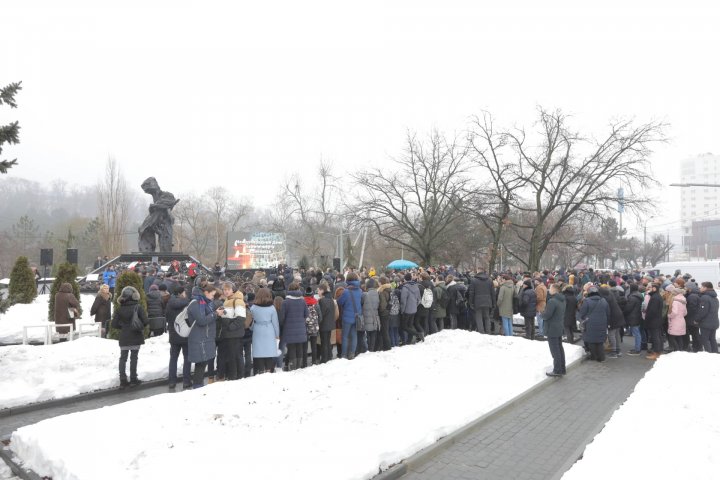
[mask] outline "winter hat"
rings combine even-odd
[[[312,287],[309,286],[305,288],[304,296],[313,296],[314,292]]]
[[[530,279],[528,279],[523,282],[523,285],[528,287],[532,287],[532,284]]]
[[[123,289],[121,293],[121,297],[126,301],[131,299],[137,301],[141,300],[140,299],[140,295],[138,291],[138,290],[131,286],[128,286]]]
[[[589,294],[587,295],[594,294],[599,294],[599,290],[598,287],[597,287],[593,285],[593,286],[590,287],[587,292]]]
[[[154,284],[150,286],[149,291],[155,291],[159,290],[159,289],[158,285]]]

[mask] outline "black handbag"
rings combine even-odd
[[[144,329],[144,325],[137,312],[138,308],[138,306],[136,306],[133,312],[133,315],[131,319],[131,329],[134,331],[143,331]]]

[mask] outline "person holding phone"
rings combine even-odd
[[[196,302],[191,303],[188,308],[188,323],[193,326],[188,337],[188,354],[190,362],[195,363],[195,369],[193,375],[193,388],[199,388],[204,386],[204,374],[209,362],[215,359],[216,346],[215,342],[217,319],[223,312],[222,308],[213,309],[213,303],[216,289],[214,285],[206,282],[202,288],[195,288],[193,292],[193,298]]]

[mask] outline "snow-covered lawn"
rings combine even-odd
[[[363,355],[352,361],[339,360],[289,373],[266,374],[234,382],[215,383],[202,389],[155,396],[100,409],[61,416],[18,429],[12,436],[11,448],[28,467],[55,480],[76,479],[230,478],[238,473],[253,479],[302,478],[325,479],[367,479],[513,398],[545,379],[552,362],[546,343],[516,338],[447,330],[428,337],[423,344]],[[582,348],[565,344],[568,363],[581,357]]]
[[[84,337],[77,340],[50,345],[31,346],[17,345],[0,347],[0,409],[55,399],[74,396],[80,394],[119,386],[118,365],[120,351],[117,341],[95,337]],[[162,336],[148,339],[139,352],[138,375],[141,380],[151,380],[167,377],[169,357],[169,346],[167,334]],[[129,359],[127,369],[129,375]]]
[[[0,315],[0,344],[21,344],[23,340],[23,327],[27,325],[34,325],[48,323],[48,314],[49,294],[38,295],[38,297],[30,304],[18,304],[14,305],[5,313]],[[90,316],[90,311],[96,295],[82,294],[80,300],[83,311],[81,319],[82,322],[94,322],[93,317]],[[44,338],[44,329],[38,328],[28,329],[28,337],[31,341],[38,342],[42,342]]]
[[[720,441],[720,416],[717,409],[720,404],[720,354],[675,352],[661,357],[639,383],[628,399],[614,414],[604,428],[586,448],[582,458],[562,478],[568,480],[606,479],[610,477],[634,479],[650,477],[654,480],[701,479],[720,477],[720,451],[717,446]],[[625,458],[618,464],[618,454]]]

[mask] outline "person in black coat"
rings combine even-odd
[[[168,375],[169,381],[169,388],[175,388],[177,381],[177,362],[181,351],[183,355],[183,388],[186,389],[192,388],[191,367],[191,363],[188,357],[188,339],[177,334],[174,327],[174,323],[177,316],[189,303],[185,293],[185,289],[181,286],[176,286],[173,294],[168,301],[166,312],[167,327],[169,334],[170,352],[169,371]]]
[[[659,291],[659,286],[654,283],[648,286],[650,290],[650,298],[646,309],[644,326],[648,333],[648,339],[652,344],[653,351],[645,357],[652,360],[656,360],[663,351],[663,345],[662,332],[663,318],[662,314],[663,306],[663,301]]]
[[[590,359],[600,362],[605,361],[604,343],[607,337],[608,324],[610,320],[610,307],[607,301],[600,296],[597,286],[593,286],[588,289],[587,296],[583,302],[580,311],[580,316],[583,327],[583,339],[589,349],[590,355]]]
[[[318,290],[319,299],[318,303],[321,313],[321,322],[319,326],[319,330],[321,346],[321,363],[325,363],[332,359],[332,343],[331,336],[336,324],[336,308],[335,301],[332,294],[332,289],[326,281],[322,281],[319,285]]]
[[[641,312],[643,300],[644,300],[637,284],[634,283],[629,286],[629,291],[630,293],[623,311],[626,323],[634,339],[634,348],[627,354],[635,356],[640,354],[642,343],[642,337],[640,327],[642,320],[642,316]]]
[[[530,279],[528,279],[523,282],[523,288],[520,294],[520,300],[519,304],[521,314],[524,318],[525,322],[525,335],[527,339],[533,340],[535,336],[535,323],[537,300],[537,296]]]
[[[565,297],[565,303],[566,305],[564,317],[564,331],[567,343],[575,343],[574,333],[577,327],[577,322],[576,318],[577,310],[577,299],[573,286],[568,285],[564,288],[563,293]]]
[[[102,337],[106,338],[109,328],[109,323],[111,319],[111,304],[110,291],[108,286],[103,284],[100,289],[94,301],[89,314],[94,317],[95,322],[101,323],[101,329]]]
[[[120,386],[123,388],[140,384],[137,374],[138,357],[140,346],[144,344],[144,334],[143,330],[137,330],[133,328],[132,321],[135,311],[145,327],[148,325],[148,318],[144,308],[139,304],[140,298],[140,294],[134,287],[128,286],[123,289],[119,300],[120,306],[114,313],[112,323],[112,327],[120,330],[119,339],[119,344],[121,351],[119,366]],[[126,367],[128,356],[128,352],[130,352],[130,380],[129,384],[126,374]]]
[[[490,312],[495,306],[496,302],[495,289],[492,281],[484,271],[480,271],[472,280],[468,289],[468,300],[469,304],[475,313],[475,319],[477,332],[490,334]]]
[[[700,309],[697,318],[697,322],[700,328],[700,339],[705,352],[718,353],[718,347],[716,339],[716,333],[720,322],[718,316],[719,304],[717,294],[714,289],[712,282],[702,282],[700,290]]]
[[[163,305],[163,301],[161,293],[157,285],[154,284],[149,287],[149,292],[146,297],[148,318],[150,327],[150,336],[159,336],[165,333],[166,320]]]
[[[697,321],[698,315],[700,312],[700,291],[697,287],[693,286],[687,290],[686,301],[687,314],[685,318],[687,331],[690,334],[692,342],[692,349],[694,352],[698,352],[702,350],[702,343],[700,339],[700,331]]]

